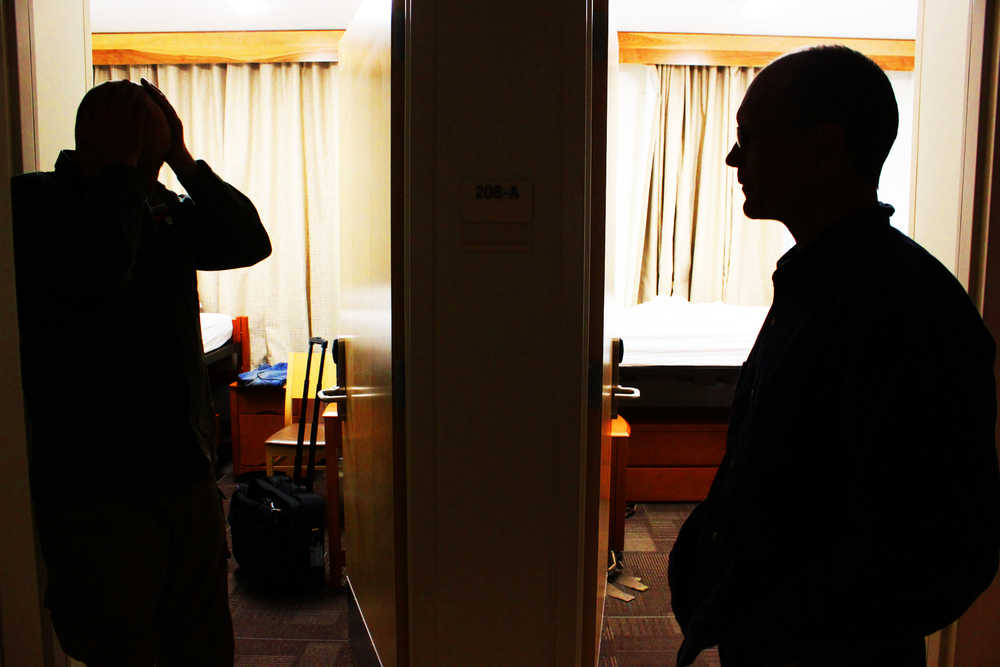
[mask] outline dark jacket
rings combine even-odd
[[[881,206],[835,226],[809,246],[792,248],[774,271],[774,303],[741,373],[731,412],[726,454],[707,497],[683,526],[671,554],[669,571],[673,608],[686,637],[677,663],[687,666],[701,650],[719,643],[756,647],[771,665],[808,655],[811,639],[842,642],[923,637],[953,622],[990,583],[997,569],[1000,544],[1000,483],[995,446],[994,342],[960,283],[936,259],[887,223],[892,208]]]
[[[270,242],[252,203],[199,161],[195,175],[183,183],[191,197],[179,197],[158,183],[152,193],[145,192],[138,170],[125,167],[109,168],[88,180],[82,176],[72,151],[63,151],[53,172],[25,174],[12,179],[15,260],[23,383],[29,431],[32,492],[37,502],[62,502],[66,497],[121,496],[130,489],[145,488],[153,491],[191,479],[215,460],[214,412],[203,355],[195,270],[226,269],[251,265],[270,255]]]

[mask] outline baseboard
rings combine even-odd
[[[358,602],[349,576],[346,578],[349,597],[348,606],[349,640],[352,651],[353,664],[357,667],[383,667],[374,644],[362,611]]]

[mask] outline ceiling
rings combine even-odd
[[[748,34],[799,35],[827,37],[854,37],[915,38],[918,0],[839,0],[832,2],[793,0],[698,0],[694,2],[675,0],[612,0],[614,20],[619,30]],[[169,0],[90,0],[92,32],[113,32],[297,29],[345,29],[362,0]]]

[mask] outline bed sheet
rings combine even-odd
[[[611,329],[612,334],[622,339],[624,344],[623,366],[740,366],[746,359],[767,314],[768,307],[730,305],[721,303],[689,303],[680,297],[662,297],[621,311],[616,316]]]
[[[212,313],[201,313],[200,315],[204,352],[207,353],[219,348],[231,339],[233,334],[232,319],[231,315]]]

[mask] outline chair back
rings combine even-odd
[[[307,352],[293,352],[288,362],[287,376],[285,384],[284,421],[285,426],[299,421],[301,410],[300,402],[305,378],[307,356]],[[334,383],[336,376],[336,369],[332,358],[327,358],[324,363],[322,385],[325,387]],[[315,386],[315,379],[320,367],[320,351],[313,352],[310,371],[312,376],[310,380],[310,392]],[[316,403],[315,398],[311,395],[307,413],[307,423],[311,418],[311,412]]]

